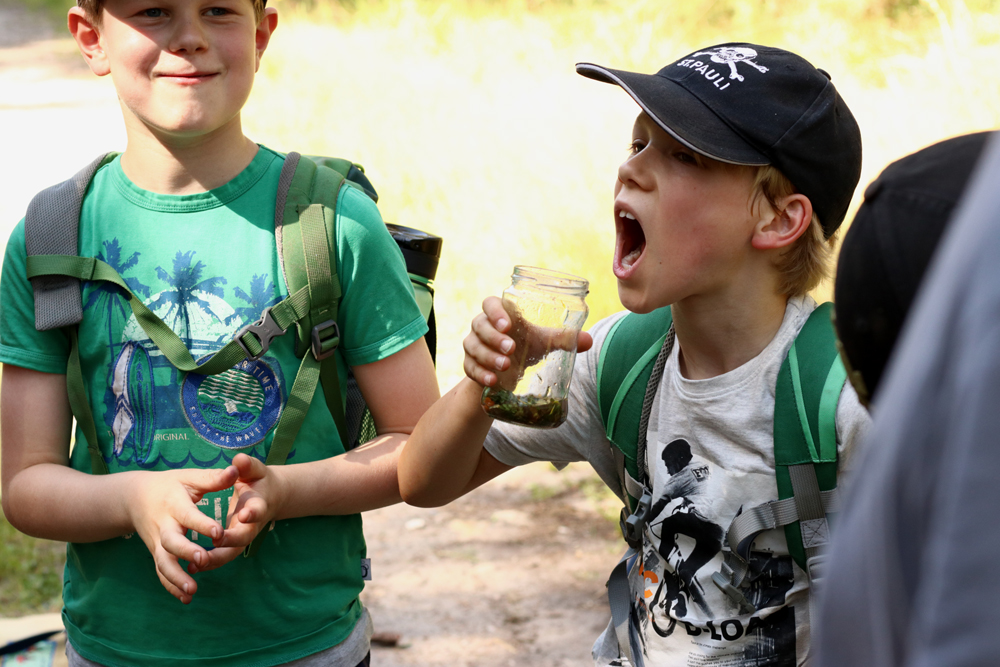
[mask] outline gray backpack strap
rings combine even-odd
[[[798,500],[807,493],[797,491],[796,497],[772,501],[744,510],[734,518],[727,533],[726,541],[730,550],[724,553],[724,561],[721,571],[712,575],[713,582],[740,607],[742,613],[750,614],[756,611],[755,607],[745,596],[741,588],[749,573],[749,557],[754,541],[761,532],[780,528],[802,520]],[[836,488],[821,492],[816,487],[814,499],[824,514],[835,513],[839,510],[840,502],[839,494]],[[810,556],[808,572],[811,583],[817,583],[822,577],[823,556],[818,545],[813,547],[807,539],[807,552]]]
[[[628,667],[643,667],[644,663],[641,645],[636,624],[633,619],[633,596],[631,582],[640,554],[636,549],[630,548],[622,557],[612,572],[607,584],[612,623],[618,645],[619,657],[625,660]]]
[[[98,158],[70,179],[40,192],[30,201],[25,218],[25,242],[27,255],[78,255],[78,228],[82,201],[91,180],[96,172],[106,161],[110,153]],[[41,331],[59,328],[78,323],[82,320],[82,306],[81,285],[78,279],[66,276],[52,275],[32,278],[35,304],[36,329]]]

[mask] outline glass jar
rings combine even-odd
[[[540,268],[519,265],[514,268],[511,285],[504,291],[502,301],[511,323],[508,334],[515,342],[509,369],[498,373],[498,383],[484,389],[481,402],[487,414],[501,420],[539,428],[553,428],[565,422],[568,410],[568,393],[575,361],[578,335],[588,315],[588,307],[585,301],[589,284],[587,280],[568,274]]]

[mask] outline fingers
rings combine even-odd
[[[158,577],[165,589],[184,604],[189,604],[197,589],[197,583],[180,565],[179,560],[186,560],[197,566],[208,561],[207,552],[186,538],[178,525],[177,531],[165,531],[161,536],[160,545],[152,552]]]
[[[248,545],[262,528],[265,523],[270,520],[267,501],[260,495],[251,490],[244,490],[234,497],[226,529],[221,537],[213,540],[213,546],[218,547],[240,547]]]
[[[176,514],[177,520],[183,530],[192,530],[213,540],[221,537],[223,533],[223,528],[218,522],[203,514],[195,505],[191,505]]]
[[[510,327],[510,318],[503,307],[502,300],[496,296],[486,297],[482,304],[483,312],[494,326],[497,331],[506,333]]]
[[[468,377],[479,384],[485,386],[493,386],[497,381],[497,372],[506,369],[510,363],[509,359],[504,355],[499,355],[484,345],[474,333],[470,333],[463,342],[465,353],[463,368]]]
[[[197,470],[190,470],[191,475],[186,475],[185,484],[192,493],[194,500],[198,500],[206,493],[221,491],[232,487],[238,478],[238,470],[233,464],[223,469]]]
[[[230,562],[240,556],[244,552],[244,547],[217,547],[207,553],[207,557],[199,567],[192,563],[188,567],[188,571],[193,574],[197,572],[202,572],[212,570],[222,566]]]
[[[262,479],[266,474],[266,467],[264,463],[257,459],[242,453],[233,458],[233,465],[238,473],[238,479],[242,481],[252,481]]]
[[[509,355],[515,348],[514,341],[496,329],[494,323],[484,314],[479,314],[473,319],[472,330],[462,343],[466,354],[463,366],[466,373],[471,379],[484,386],[491,386],[497,382],[497,372],[506,370],[510,365]]]
[[[266,522],[262,521],[236,521],[231,522],[230,526],[225,532],[222,538],[212,543],[217,547],[237,547],[241,548],[250,544],[260,531],[266,527]]]
[[[257,494],[250,494],[244,493],[238,502],[234,516],[240,523],[254,523],[265,521],[268,517],[268,505],[265,499],[261,496]]]
[[[587,332],[583,332],[581,331],[578,336],[577,343],[577,352],[581,353],[591,349],[593,342],[593,337]]]

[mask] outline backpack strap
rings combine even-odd
[[[336,265],[336,210],[341,188],[347,183],[346,174],[327,165],[333,165],[347,172],[349,167],[356,169],[352,162],[331,158],[305,158],[291,151],[287,156],[279,183],[275,214],[276,240],[283,273],[289,291],[306,288],[310,291],[312,306],[308,314],[297,322],[296,354],[305,359],[309,350],[320,363],[320,377],[326,402],[345,448],[349,447],[349,441],[344,404],[334,353],[339,342],[338,311],[342,291]]]
[[[337,315],[342,291],[336,267],[336,240],[335,219],[338,198],[345,179],[343,175],[292,152],[288,154],[281,174],[275,212],[276,238],[288,292],[306,289],[310,296],[310,308],[297,322],[296,354],[303,360],[278,425],[279,429],[288,413],[285,433],[289,437],[277,443],[273,440],[266,464],[284,464],[315,391],[316,382],[322,379],[326,401],[343,443],[347,444],[347,433],[341,389],[334,354],[340,339]],[[294,412],[287,413],[294,393],[296,397]],[[301,376],[302,384],[296,389]]]
[[[144,305],[112,267],[99,259],[77,256],[79,216],[84,195],[96,171],[116,156],[105,154],[68,181],[40,193],[29,207],[30,226],[26,219],[27,277],[32,280],[36,296],[36,329],[63,328],[71,342],[66,379],[72,410],[86,438],[94,474],[108,474],[108,465],[98,447],[96,425],[88,402],[79,356],[77,325],[82,319],[81,280],[115,283],[123,292],[137,321],[151,340],[178,371],[210,375],[220,374],[246,359],[257,360],[267,351],[272,339],[297,326],[296,354],[303,359],[271,441],[266,464],[276,465],[285,463],[322,377],[327,403],[345,447],[348,443],[343,400],[334,354],[341,340],[336,318],[342,291],[336,269],[336,210],[341,188],[346,182],[376,200],[377,195],[358,165],[334,158],[316,158],[325,165],[289,152],[279,178],[275,216],[279,255],[290,296],[262,312],[260,320],[246,326],[210,358],[200,365],[173,330]],[[251,556],[258,548],[267,531],[262,531],[244,553]],[[331,167],[342,167],[346,175]]]
[[[829,530],[820,492],[831,492],[836,488],[837,472],[836,415],[838,401],[846,379],[846,371],[836,346],[836,338],[831,319],[833,304],[828,302],[815,309],[793,343],[779,373],[776,388],[774,427],[776,473],[780,499],[794,498],[800,521],[784,526],[791,556],[804,570],[809,571],[808,562],[827,541]]]
[[[643,421],[643,409],[650,378],[662,350],[672,328],[672,314],[669,306],[644,314],[630,313],[621,318],[612,328],[605,339],[599,356],[597,374],[598,402],[605,431],[612,445],[615,456],[623,461],[621,480],[621,495],[630,511],[636,507],[648,476],[645,460],[645,430],[636,427]]]
[[[610,442],[618,473],[621,497],[624,504],[620,518],[620,529],[629,549],[612,572],[607,583],[609,603],[620,654],[634,667],[640,667],[644,664],[637,633],[637,625],[632,609],[632,578],[637,576],[638,551],[652,502],[646,463],[646,434],[650,412],[666,361],[672,351],[675,338],[672,323],[672,314],[669,306],[644,314],[628,313],[616,323],[605,338],[598,360],[597,379],[598,403],[606,434]]]
[[[222,373],[246,359],[257,359],[266,352],[272,339],[308,316],[316,318],[330,314],[334,324],[340,282],[334,286],[329,279],[318,286],[302,285],[281,302],[265,310],[260,321],[242,328],[233,339],[201,365],[194,359],[180,338],[133,293],[125,282],[111,266],[98,259],[67,254],[36,254],[52,246],[34,244],[26,259],[26,272],[29,279],[52,276],[80,281],[102,281],[114,284],[122,290],[137,321],[150,339],[178,371],[210,375]],[[312,327],[303,347],[303,358],[311,357],[316,363],[316,369],[308,368],[301,380],[297,377],[274,436],[279,445],[272,458],[284,461],[312,398],[312,392],[305,391],[314,377],[319,378],[319,359],[330,355],[339,343],[339,332],[335,325],[331,327]],[[32,228],[42,231],[35,236],[44,237],[50,220],[62,221],[62,250],[70,250],[65,240],[68,216],[73,213],[78,228],[80,205],[87,186],[80,185],[85,177],[92,178],[98,167],[111,159],[113,154],[95,162],[69,182],[74,185],[61,184],[48,191],[63,194],[57,199],[43,192],[33,208]],[[64,325],[71,347],[67,368],[67,383],[73,412],[88,441],[94,475],[108,473],[108,468],[97,445],[96,427],[86,395],[76,342],[75,322]],[[299,259],[304,265],[307,255],[312,272],[322,274],[326,247],[325,213],[318,209],[306,214],[305,234],[302,241]],[[313,291],[328,304],[312,308]],[[307,178],[307,174],[297,181],[289,176],[289,187],[292,191]],[[342,180],[334,178],[333,189],[333,205]],[[82,302],[78,286],[75,299]],[[315,179],[309,178],[307,184],[311,188]],[[77,251],[74,231],[73,254]],[[328,176],[321,185],[330,185]],[[304,355],[311,349],[315,354]],[[326,298],[335,293],[337,298]]]
[[[78,224],[83,198],[95,173],[98,169],[112,160],[118,153],[108,153],[98,157],[70,179],[41,191],[29,203],[25,217],[25,243],[27,255],[78,255]],[[77,324],[82,320],[81,282],[77,278],[61,275],[48,275],[31,278],[34,293],[36,330],[44,331]]]
[[[67,363],[67,390],[71,409],[85,437],[94,474],[106,474],[108,470],[97,443],[96,426],[89,404],[80,363],[78,339],[78,325],[82,318],[82,286],[79,278],[66,275],[39,275],[34,277],[29,273],[34,293],[36,330],[43,331],[60,328],[64,330],[70,345]],[[84,196],[95,173],[118,154],[107,153],[95,159],[70,179],[39,192],[30,202],[25,215],[25,245],[29,263],[32,255],[62,255],[73,256],[78,253],[78,224]]]
[[[727,534],[729,548],[722,571],[713,575],[713,581],[749,614],[754,608],[739,589],[749,573],[748,563],[753,542],[761,532],[783,526],[790,555],[815,584],[822,578],[822,550],[829,540],[828,515],[839,510],[839,497],[836,490],[837,463],[836,418],[837,404],[846,379],[846,372],[837,350],[835,333],[831,321],[832,303],[824,303],[814,310],[791,346],[779,372],[776,385],[774,423],[774,452],[779,499],[745,510],[734,519]]]

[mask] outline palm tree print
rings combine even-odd
[[[119,287],[110,283],[100,282],[90,293],[83,308],[102,307],[106,310],[110,352],[111,358],[116,356],[115,346],[121,347],[121,340],[115,341],[116,333],[120,333],[121,329],[119,322],[124,322],[128,318],[130,311],[125,294]],[[123,261],[122,249],[118,238],[103,242],[104,252],[97,252],[97,258],[108,264],[121,276],[128,287],[135,294],[139,294],[147,298],[150,296],[150,288],[135,278],[124,275],[137,265],[141,253],[135,252]],[[116,312],[119,317],[115,317]]]
[[[163,318],[185,342],[189,349],[192,345],[189,307],[193,304],[220,322],[220,317],[212,311],[210,303],[198,295],[200,293],[211,294],[223,299],[223,290],[221,286],[228,282],[221,276],[202,279],[202,275],[205,265],[200,261],[192,263],[195,251],[184,252],[178,251],[173,261],[173,271],[170,275],[161,266],[156,268],[157,276],[173,288],[160,293],[154,301],[147,305],[154,313],[159,307],[169,304],[169,308]],[[168,321],[172,317],[172,323]]]
[[[278,303],[280,299],[275,293],[275,286],[268,278],[267,274],[255,275],[251,278],[249,294],[240,287],[234,289],[234,295],[249,305],[245,307],[236,308],[233,314],[226,318],[225,325],[231,325],[235,320],[241,325],[259,320],[263,310]]]

